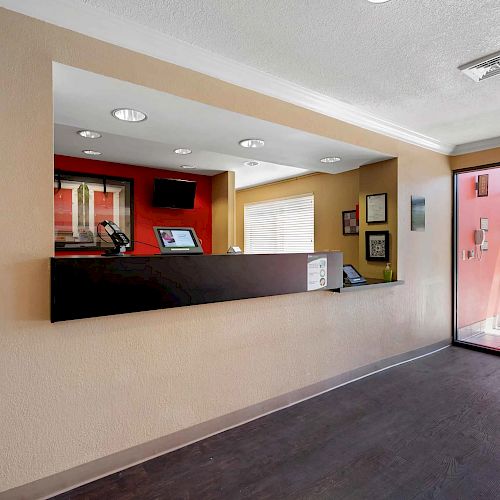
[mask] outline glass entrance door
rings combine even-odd
[[[492,350],[500,351],[500,165],[479,170],[461,171],[454,174],[455,199],[454,214],[454,247],[455,257],[454,261],[455,309],[455,342]]]

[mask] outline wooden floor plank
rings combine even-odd
[[[437,353],[385,371],[136,466],[58,496],[58,500],[110,499],[114,500],[185,499],[357,499],[500,499],[500,357],[455,347],[450,347]]]

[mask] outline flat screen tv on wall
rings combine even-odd
[[[161,179],[157,178],[154,182],[153,205],[155,207],[185,209],[193,209],[194,205],[196,189],[196,183],[197,182],[177,179]]]

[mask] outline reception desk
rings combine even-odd
[[[311,289],[311,262],[322,257],[327,263],[325,285],[321,290],[339,290],[342,286],[342,252],[329,252],[316,254],[216,255],[167,255],[106,257],[88,256],[55,257],[51,259],[51,322],[160,309],[268,296],[306,292]]]

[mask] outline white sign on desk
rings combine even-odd
[[[327,269],[327,256],[323,254],[319,254],[317,255],[308,255],[307,270],[307,290],[310,291],[316,290],[327,287],[328,284],[327,279],[328,272]]]

